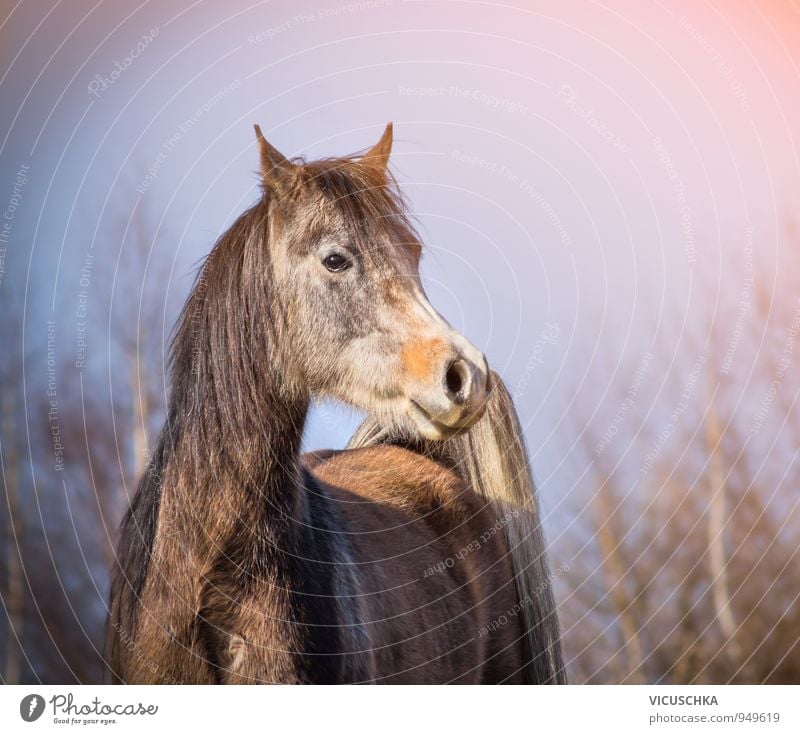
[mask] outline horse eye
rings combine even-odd
[[[342,272],[351,267],[351,261],[345,256],[338,253],[333,253],[326,256],[322,261],[324,266],[331,272]]]

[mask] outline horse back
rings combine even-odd
[[[475,493],[452,468],[398,446],[374,446],[339,452],[320,452],[302,457],[306,470],[324,487],[329,501],[339,516],[354,565],[360,615],[374,658],[374,669],[382,672],[379,682],[448,682],[481,683],[519,680],[524,663],[520,629],[517,619],[519,605],[503,523],[487,500]]]

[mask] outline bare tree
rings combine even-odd
[[[733,666],[738,667],[741,654],[740,646],[735,638],[737,626],[734,618],[729,587],[728,574],[729,561],[725,552],[725,530],[728,523],[727,482],[722,453],[722,430],[715,404],[711,397],[704,423],[705,450],[708,456],[709,513],[707,527],[709,570],[716,619],[724,639],[723,648]]]
[[[602,567],[604,568],[609,597],[613,607],[615,616],[623,635],[622,649],[627,665],[623,680],[632,683],[643,683],[642,661],[643,657],[642,648],[639,636],[639,623],[636,617],[636,609],[639,603],[639,593],[630,593],[624,588],[624,583],[631,567],[623,556],[620,539],[624,536],[616,521],[616,506],[612,490],[607,479],[600,483],[593,502],[596,529],[595,536],[600,550]]]
[[[24,641],[24,615],[25,591],[22,555],[25,528],[20,501],[20,476],[21,464],[19,444],[20,407],[16,392],[19,388],[22,362],[18,318],[22,311],[20,298],[14,281],[4,271],[0,284],[4,306],[4,317],[0,323],[0,341],[4,346],[4,354],[0,364],[0,470],[6,500],[7,520],[4,560],[5,572],[5,583],[0,596],[5,610],[7,627],[3,681],[8,684],[20,683],[22,671],[22,652]]]
[[[114,342],[111,346],[116,356],[116,364],[122,366],[126,376],[130,410],[130,449],[129,482],[134,484],[146,467],[154,434],[163,419],[166,381],[164,377],[165,349],[162,325],[171,323],[175,315],[168,312],[167,301],[169,264],[156,247],[157,239],[168,236],[163,229],[159,232],[159,223],[155,214],[145,203],[139,200],[129,212],[122,208],[112,221],[107,242],[116,235],[118,245],[111,249],[115,258],[106,257],[102,266],[105,272],[101,282],[107,284],[103,299],[108,309],[105,315],[111,322]]]
[[[2,393],[2,436],[0,443],[0,469],[2,473],[8,512],[8,524],[5,559],[6,563],[6,584],[2,594],[2,599],[7,618],[8,628],[3,682],[7,684],[15,684],[20,682],[23,635],[24,589],[21,553],[24,529],[19,501],[19,453],[16,443],[15,419],[17,414],[16,400],[9,380],[4,375]]]

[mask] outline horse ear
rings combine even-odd
[[[377,168],[382,172],[387,168],[392,147],[393,137],[393,124],[389,121],[378,143],[369,150],[362,158]]]
[[[260,151],[261,172],[265,186],[279,179],[294,166],[293,164],[266,140],[259,125],[254,125],[257,140]]]

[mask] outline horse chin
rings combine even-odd
[[[379,425],[388,433],[412,441],[425,440],[433,442],[442,442],[470,430],[484,413],[485,403],[469,415],[460,416],[457,424],[445,423],[434,416],[414,399],[408,397],[384,402],[374,401],[361,408],[371,414]]]
[[[464,426],[449,426],[436,420],[415,401],[411,400],[409,404],[408,415],[413,432],[417,434],[421,438],[432,441],[443,441],[455,435],[464,429]]]

